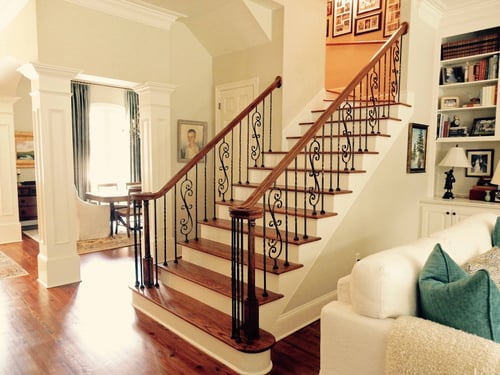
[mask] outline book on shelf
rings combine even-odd
[[[481,105],[484,106],[491,106],[496,105],[496,100],[497,86],[493,85],[489,85],[491,86],[486,86],[482,87],[481,92]]]
[[[456,41],[447,42],[442,44],[441,51],[441,59],[444,60],[469,56],[487,53],[498,51],[500,48],[500,33],[497,31],[488,34]]]
[[[498,79],[498,53],[489,57],[473,62],[467,62],[462,64],[443,66],[441,70],[441,84],[444,85],[452,83],[470,82],[494,79]]]

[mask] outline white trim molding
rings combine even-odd
[[[171,25],[180,17],[185,17],[185,15],[152,5],[139,0],[64,0],[70,3],[102,12],[111,15],[127,19],[161,29],[170,30]]]

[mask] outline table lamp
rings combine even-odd
[[[445,172],[446,178],[444,187],[446,190],[442,198],[445,199],[454,199],[454,196],[452,192],[453,183],[455,182],[455,178],[453,174],[453,168],[459,168],[457,167],[467,168],[471,167],[463,148],[456,146],[449,149],[446,155],[439,164],[439,166],[450,167],[452,168],[449,171]]]
[[[500,162],[499,162],[496,167],[495,171],[492,178],[490,182],[490,184],[495,185],[500,185]],[[493,192],[494,191],[490,192],[495,195],[493,196],[491,196],[491,201],[498,201],[499,193],[498,187],[497,190]]]

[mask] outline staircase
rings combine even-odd
[[[309,111],[308,118],[296,126],[295,135],[287,136],[287,151],[272,151],[272,92],[281,87],[281,77],[277,79],[158,192],[134,194],[142,212],[136,212],[136,221],[142,229],[135,232],[136,284],[132,287],[134,306],[240,374],[265,374],[271,370],[270,350],[277,340],[318,318],[321,306],[313,301],[295,314],[287,312],[286,308],[316,260],[334,234],[336,228],[391,146],[392,134],[401,131],[401,119],[407,106],[399,102],[400,46],[402,36],[407,32],[407,24],[403,24],[345,90],[340,93],[325,92],[325,99]]]

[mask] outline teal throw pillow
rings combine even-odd
[[[499,246],[500,248],[500,216],[498,216],[496,220],[496,223],[492,233],[492,242],[493,246]]]
[[[486,270],[480,270],[470,276],[454,262],[438,243],[434,248],[420,273],[419,281],[420,310],[423,318],[474,334],[500,343],[500,293]]]

